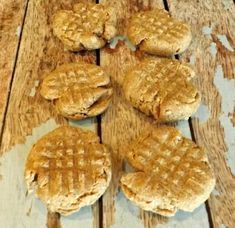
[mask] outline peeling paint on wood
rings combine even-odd
[[[199,207],[195,209],[192,213],[180,211],[173,217],[169,219],[167,223],[158,225],[157,228],[174,228],[178,227],[183,228],[190,228],[188,227],[197,228],[208,228],[210,227],[209,224],[207,217],[205,216],[206,210],[205,206],[204,204]]]
[[[202,103],[201,104],[198,109],[196,113],[193,116],[193,117],[198,119],[201,122],[199,123],[203,123],[207,122],[210,117],[211,114],[209,109],[208,106]]]
[[[228,40],[226,35],[217,35],[217,36],[219,40],[226,49],[232,52],[234,52],[234,49]]]
[[[25,143],[15,145],[11,150],[3,154],[0,160],[2,164],[0,167],[0,173],[4,177],[0,182],[0,186],[1,192],[0,197],[0,201],[5,203],[0,203],[0,224],[4,224],[5,227],[31,227],[40,228],[46,226],[47,210],[44,204],[40,200],[36,198],[34,193],[28,195],[24,179],[24,165],[28,154],[34,143],[44,135],[51,131],[59,126],[54,119],[50,119],[32,130],[32,135],[26,137]],[[93,228],[92,211],[91,207],[84,207],[78,212],[72,215],[65,217],[61,216],[61,221],[62,227],[69,227],[71,228],[79,226],[84,227]],[[88,128],[89,123],[91,127],[91,119],[84,124],[80,124],[82,128]]]
[[[202,33],[205,35],[210,35],[212,32],[212,27],[206,26],[205,25],[202,29]]]
[[[190,57],[189,62],[190,65],[194,65],[196,61],[196,58],[194,54],[193,53]]]
[[[19,26],[21,25],[17,26],[16,30],[16,34],[19,38],[20,37],[21,31],[21,26]]]
[[[79,212],[73,214],[68,216],[61,216],[60,219],[62,228],[76,228],[80,227],[87,228],[93,228],[93,222],[91,218],[92,216],[92,211],[91,206],[89,206],[81,208]]]
[[[235,93],[231,91],[235,91],[235,80],[233,79],[230,80],[224,77],[224,75],[223,70],[221,65],[217,65],[215,72],[214,83],[217,88],[222,100],[220,117],[219,118],[220,122],[224,129],[224,137],[227,147],[227,163],[230,168],[234,176],[235,174],[235,152],[234,154],[235,148],[235,129],[233,125],[230,120],[229,115],[230,112],[233,112],[235,99]]]
[[[176,124],[176,128],[180,130],[180,131],[184,137],[192,139],[191,138],[191,134],[189,126],[188,121],[185,121],[181,120],[183,121],[178,121],[177,126]]]
[[[36,90],[39,84],[39,80],[35,80],[34,83],[34,85],[30,92],[29,96],[32,97],[34,97],[36,93]]]
[[[220,224],[220,228],[227,228],[224,224]]]
[[[215,42],[211,42],[209,49],[211,54],[213,58],[215,58],[217,53],[217,47]]]
[[[223,7],[226,11],[227,10],[231,7],[234,7],[234,4],[232,0],[222,0]]]
[[[215,188],[212,192],[213,195],[215,196],[219,196],[220,195],[219,191]]]
[[[94,132],[97,132],[97,120],[95,116],[94,118],[90,118],[78,121],[74,120],[69,120],[68,123],[70,126],[79,127],[85,129],[90,130]]]
[[[11,150],[3,154],[3,155],[0,159],[2,165],[0,167],[0,172],[3,178],[0,182],[0,187],[1,191],[0,198],[0,224],[6,227],[18,227],[16,228],[31,227],[40,228],[46,226],[47,213],[47,209],[40,200],[36,199],[35,195],[33,194],[28,195],[26,187],[24,180],[24,165],[28,154],[34,143],[45,134],[54,129],[58,126],[53,118],[48,120],[48,121],[42,124],[38,127],[34,129],[32,135],[26,137],[24,144],[18,144],[14,146]]]
[[[118,36],[114,37],[111,41],[109,45],[111,49],[115,49],[119,41],[123,41],[128,48],[132,51],[136,51],[136,46],[131,43],[127,36]]]
[[[144,226],[140,219],[139,218],[139,207],[132,203],[124,196],[122,192],[119,192],[115,200],[116,209],[115,216],[115,220],[116,222],[110,227],[115,228],[121,228],[119,227],[126,228],[134,227],[137,228],[143,228]]]
[[[216,35],[221,34],[225,34],[230,44],[234,49],[235,39],[235,9],[233,1],[229,0],[233,6],[225,11],[221,1],[212,0],[196,1],[187,1],[167,0],[171,15],[180,19],[190,24],[193,36],[192,42],[188,49],[180,56],[185,62],[193,53],[197,61],[194,68],[198,76],[195,81],[198,87],[202,91],[203,101],[208,107],[211,114],[209,119],[202,124],[197,118],[192,118],[192,126],[197,143],[206,148],[210,163],[214,169],[216,177],[216,188],[220,194],[216,197],[212,194],[208,201],[211,217],[212,227],[219,227],[222,223],[229,227],[235,227],[235,221],[234,217],[235,207],[235,186],[234,177],[226,162],[228,153],[224,133],[224,129],[219,118],[222,116],[222,104],[225,100],[221,95],[214,83],[215,70],[217,65],[221,65],[225,73],[225,77],[230,79],[234,78],[234,53],[225,48]],[[217,52],[215,58],[210,52],[211,41],[216,43]],[[231,94],[234,90],[226,90],[227,94]],[[203,34],[202,28],[206,26],[210,28],[204,28],[204,33],[209,35]],[[228,118],[231,123],[231,116]]]

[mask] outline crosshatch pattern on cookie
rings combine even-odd
[[[132,17],[128,26],[128,36],[132,43],[136,45],[139,45],[142,50],[153,54],[166,55],[170,55],[180,53],[184,51],[190,43],[191,39],[191,33],[188,25],[171,17],[167,11],[160,9],[155,9],[151,11],[140,12],[132,16]]]
[[[175,185],[181,185],[186,182],[187,178],[196,178],[199,180],[198,184],[200,185],[201,180],[204,176],[205,172],[200,169],[201,165],[201,161],[207,161],[205,153],[195,144],[190,140],[183,138],[174,131],[170,132],[170,131],[163,137],[153,132],[148,134],[144,137],[140,139],[137,143],[130,147],[130,152],[126,154],[131,164],[138,169],[146,172],[151,171],[155,173],[161,180],[166,180],[169,185],[173,184],[173,188],[175,188],[174,184]],[[186,170],[190,168],[190,173]],[[196,172],[200,171],[200,173]]]
[[[29,190],[33,190],[34,187],[39,198],[46,203],[49,209],[65,214],[73,212],[77,210],[82,206],[89,205],[96,201],[103,193],[108,186],[111,176],[111,164],[109,152],[105,146],[99,143],[99,138],[93,133],[88,131],[84,131],[80,129],[67,126],[63,126],[46,135],[35,144],[30,153],[26,163],[25,176],[27,185]],[[55,202],[61,198],[61,202]]]
[[[197,89],[189,82],[195,75],[194,71],[187,65],[175,60],[165,59],[151,59],[147,58],[141,62],[138,66],[130,70],[126,75],[123,86],[126,97],[132,104],[132,105],[148,115],[152,115],[156,120],[163,121],[168,121],[188,118],[191,114],[195,112],[200,102],[200,95]]]
[[[188,212],[193,210],[206,200],[214,187],[215,183],[213,172],[209,166],[207,157],[205,151],[189,139],[182,137],[179,131],[172,127],[159,127],[154,130],[147,132],[135,141],[131,143],[125,152],[127,160],[136,170],[136,172],[124,175],[121,180],[121,185],[124,192],[127,197],[141,207],[146,210],[152,211],[167,216],[173,216],[179,208]]]
[[[116,35],[116,17],[114,11],[111,7],[106,7],[102,4],[86,3],[78,3],[74,5],[73,10],[61,10],[57,12],[54,16],[52,25],[54,34],[62,41],[67,49],[74,51],[78,51],[86,49],[95,49],[103,47],[107,41],[108,41]]]
[[[102,68],[93,64],[89,64],[81,62],[79,63],[70,63],[62,65],[58,67],[53,71],[45,75],[42,83],[40,92],[43,97],[49,100],[55,100],[55,108],[61,115],[70,119],[83,119],[89,117],[95,116],[105,111],[108,107],[111,101],[112,93],[112,89],[110,83],[110,77],[104,72]]]

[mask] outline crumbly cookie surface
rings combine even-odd
[[[133,167],[137,169],[134,173],[125,174],[121,179],[121,187],[126,196],[132,201],[145,210],[152,211],[165,216],[172,216],[180,209],[186,211],[192,211],[208,198],[215,185],[215,180],[213,172],[208,163],[205,151],[189,139],[183,137],[178,130],[172,127],[159,127],[150,132],[147,132],[141,136],[128,147],[126,151],[126,155],[129,162]]]
[[[140,49],[146,52],[162,56],[168,56],[180,53],[186,50],[189,45],[191,41],[191,33],[190,29],[188,25],[171,17],[167,11],[162,9],[153,9],[155,10],[139,12],[133,15],[129,23],[127,32],[130,40],[134,45],[139,45]]]
[[[54,15],[52,24],[53,30],[54,35],[59,38],[68,50],[74,51],[97,49],[103,47],[107,41],[108,41],[116,35],[116,17],[113,9],[105,6],[101,4],[87,3],[78,3],[74,5],[73,10],[60,10]]]
[[[123,88],[125,96],[133,106],[148,115],[153,117],[160,122],[175,121],[181,119],[188,119],[197,109],[200,103],[201,97],[199,92],[195,86],[190,81],[195,75],[194,71],[186,64],[184,64],[176,60],[161,58],[147,58],[142,61],[126,73],[123,84]]]
[[[110,86],[110,77],[105,73],[101,67],[92,64],[82,63],[69,63],[60,66],[50,73],[45,76],[42,83],[40,92],[43,97],[49,100],[54,100],[57,111],[62,115],[70,119],[77,119],[77,120],[98,115],[105,111],[109,105],[111,101],[112,93],[112,89]]]
[[[99,139],[95,133],[78,128],[67,126],[62,126],[44,136],[34,145],[29,154],[26,162],[25,171],[25,179],[29,191],[35,190],[36,194],[47,206],[50,211],[60,213],[66,215],[78,211],[81,207],[92,204],[102,195],[108,186],[111,178],[111,163],[110,154],[106,146],[99,143]]]

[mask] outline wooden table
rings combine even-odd
[[[52,36],[50,25],[52,15],[57,9],[68,8],[77,0],[0,0],[0,154],[0,228],[43,227],[81,227],[85,228],[96,227],[132,228],[147,227],[176,227],[195,228],[214,227],[218,228],[235,227],[235,87],[235,5],[232,0],[118,0],[103,0],[102,2],[115,7],[118,17],[118,33],[125,36],[128,19],[132,13],[157,7],[169,9],[171,15],[189,23],[192,27],[193,39],[189,49],[178,58],[185,62],[189,62],[196,71],[198,76],[195,82],[202,92],[202,103],[197,113],[188,121],[177,122],[176,126],[182,130],[185,136],[190,137],[198,143],[206,148],[217,179],[216,188],[207,202],[192,213],[178,212],[176,216],[168,219],[155,214],[143,211],[128,201],[118,189],[119,177],[126,168],[123,164],[122,148],[145,128],[151,128],[154,124],[152,120],[134,109],[125,101],[120,86],[125,70],[131,65],[137,62],[141,53],[132,51],[123,42],[119,42],[115,49],[111,49],[108,45],[100,51],[75,54],[65,51],[60,42]],[[113,151],[113,180],[110,187],[103,197],[94,206],[83,208],[79,213],[66,217],[61,217],[57,214],[48,213],[44,205],[32,195],[28,195],[25,186],[23,176],[24,163],[30,148],[42,135],[50,131],[60,124],[66,124],[67,120],[56,114],[49,103],[41,98],[37,89],[42,78],[43,73],[48,72],[64,62],[76,62],[81,60],[99,64],[111,75],[114,88],[113,104],[103,116],[79,122],[67,122],[70,124],[90,128],[99,134],[103,142],[112,147]]]

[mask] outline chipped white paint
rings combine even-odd
[[[179,120],[176,127],[179,131],[180,129],[180,131],[184,137],[192,139],[191,138],[191,134],[188,121],[185,121],[181,120],[180,122]]]
[[[61,216],[61,220],[60,218],[62,228],[68,228],[66,227],[73,228],[83,227],[86,228],[92,228],[93,226],[92,212],[91,206],[90,206],[85,207],[81,208],[79,212],[73,214],[68,216]]]
[[[198,109],[196,113],[193,116],[193,117],[198,119],[201,122],[199,123],[203,123],[207,122],[208,118],[209,119],[211,115],[209,108],[208,110],[208,106],[202,103],[201,104]]]
[[[190,57],[189,63],[190,65],[194,65],[196,61],[196,58],[194,54],[193,53]]]
[[[222,110],[219,118],[220,122],[224,129],[224,137],[227,148],[227,153],[226,157],[227,163],[230,168],[234,176],[235,174],[235,152],[234,154],[235,148],[235,129],[229,117],[229,113],[233,113],[235,100],[235,80],[233,79],[228,79],[224,78],[224,75],[223,70],[221,65],[217,65],[215,72],[214,81],[214,83],[218,90],[221,96],[221,108]]]
[[[0,183],[1,194],[0,195],[0,227],[7,227],[28,228],[32,227],[37,228],[42,228],[46,227],[47,217],[47,210],[43,203],[32,194],[28,195],[25,193],[27,192],[24,180],[24,165],[28,154],[34,143],[44,135],[58,127],[54,119],[49,119],[48,121],[33,129],[31,134],[33,135],[27,136],[24,144],[17,144],[9,151],[3,153],[2,157],[0,157],[0,173],[2,176]],[[91,207],[86,207],[73,215],[61,218],[62,227],[85,227],[92,228],[93,218]]]
[[[211,42],[209,49],[210,52],[213,58],[215,58],[217,53],[217,47],[215,42]]]
[[[122,192],[119,192],[116,198],[115,203],[115,224],[114,224],[110,227],[115,228],[128,228],[132,227],[137,228],[144,228],[144,226],[140,219],[139,218],[139,208],[128,200],[127,199],[123,194]]]
[[[211,35],[212,31],[212,27],[204,26],[202,29],[202,33],[205,35]]]
[[[218,38],[224,47],[228,49],[229,51],[234,52],[234,48],[232,46],[229,42],[226,35],[217,35]]]
[[[90,130],[94,132],[97,132],[97,121],[96,117],[92,118],[88,118],[83,120],[78,121],[74,120],[69,120],[68,123],[70,126],[79,127],[85,129]]]
[[[212,195],[217,196],[221,195],[220,194],[218,190],[217,191],[215,187],[213,191],[212,190]]]
[[[125,41],[125,37],[123,36],[118,36],[114,37],[113,39],[111,39],[110,43],[110,47],[111,49],[115,49],[117,44],[118,44],[119,41]]]
[[[35,80],[34,83],[34,85],[30,92],[29,96],[32,97],[34,97],[36,93],[36,90],[39,85],[39,80]]]
[[[19,25],[16,29],[16,34],[19,38],[20,37],[21,31],[21,26]]]
[[[119,41],[124,41],[125,45],[132,51],[135,51],[136,49],[136,48],[130,41],[127,36],[117,36],[113,38],[110,42],[110,47],[111,49],[115,49],[117,44],[118,44]]]
[[[220,224],[220,228],[225,228],[227,227],[223,224]]]
[[[225,10],[229,9],[229,8],[234,6],[234,4],[232,0],[222,0],[223,7]]]
[[[57,127],[55,120],[51,119],[34,129],[31,136],[27,136],[24,144],[20,144],[16,145],[9,151],[4,153],[0,160],[1,165],[0,168],[0,172],[2,176],[2,180],[0,182],[0,187],[1,191],[0,198],[0,223],[2,227],[15,227],[19,228],[28,227],[40,228],[46,226],[47,212],[46,207],[42,204],[40,200],[36,199],[33,194],[28,195],[26,194],[27,190],[26,189],[23,175],[24,171],[24,166],[28,153],[32,147],[35,142],[45,134]]]
[[[203,204],[192,212],[193,213],[180,211],[173,217],[170,217],[167,223],[163,224],[159,224],[158,223],[157,228],[178,228],[176,227],[183,228],[190,228],[188,227],[197,228],[209,228],[209,223],[208,221],[206,209],[204,204]]]

